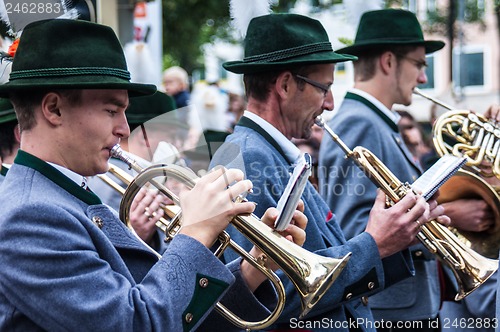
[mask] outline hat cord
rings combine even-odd
[[[10,80],[16,79],[27,78],[44,78],[48,76],[70,76],[93,75],[97,75],[114,76],[128,80],[131,78],[130,73],[126,70],[116,68],[104,67],[75,67],[73,68],[46,68],[42,69],[20,70],[13,70],[10,74]]]
[[[330,42],[318,42],[320,43],[315,43],[303,45],[295,47],[282,50],[275,51],[263,54],[245,57],[242,61],[246,62],[273,61],[283,60],[303,55],[306,55],[318,52],[329,51],[333,51],[332,47]]]

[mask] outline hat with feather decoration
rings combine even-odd
[[[38,89],[123,89],[128,90],[130,96],[139,95],[148,95],[156,92],[156,85],[130,83],[130,77],[122,47],[115,33],[110,27],[85,21],[64,19],[50,19],[30,23],[24,29],[13,59],[12,68],[8,82],[0,86],[0,96],[8,96],[9,92]]]
[[[247,74],[288,68],[299,65],[308,65],[332,63],[356,60],[356,56],[342,55],[334,52],[326,31],[319,21],[302,15],[294,14],[268,14],[252,18],[249,22],[244,42],[244,59],[239,61],[224,62],[223,67],[228,71],[240,74]]]

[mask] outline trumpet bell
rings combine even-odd
[[[431,230],[436,232],[437,237],[443,247],[447,249],[452,255],[456,256],[456,265],[452,264],[448,264],[449,267],[455,267],[450,269],[456,278],[457,284],[457,293],[455,296],[455,301],[461,300],[478,288],[490,277],[495,273],[498,268],[498,260],[488,258],[471,249],[460,236],[454,236],[452,232],[448,233],[445,228],[432,228]]]
[[[311,260],[308,260],[309,269],[305,270],[309,272],[309,275],[304,275],[293,282],[299,292],[302,304],[302,312],[299,317],[300,319],[304,318],[322,297],[341,273],[351,256],[349,252],[347,255],[339,259],[333,259],[316,255],[313,265]]]

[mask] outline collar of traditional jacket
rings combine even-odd
[[[101,200],[92,191],[88,191],[50,164],[22,150],[18,150],[18,152],[14,162],[16,164],[25,166],[33,169],[39,172],[53,182],[77,198],[90,205],[102,204]]]
[[[6,176],[7,173],[10,166],[8,166],[5,164],[1,164],[0,167],[0,175],[5,176]]]
[[[295,162],[300,155],[300,150],[288,139],[277,129],[268,122],[256,114],[248,111],[245,111],[241,121],[239,125],[245,126],[255,130],[265,137],[272,145],[276,147],[279,152],[291,163]],[[252,120],[250,121],[252,122],[244,120],[246,119]],[[264,131],[267,135],[263,135]]]
[[[348,91],[345,97],[347,99],[356,100],[364,104],[372,110],[388,124],[395,132],[399,132],[398,124],[400,117],[397,113],[390,110],[374,97],[367,93],[361,90],[352,88]]]

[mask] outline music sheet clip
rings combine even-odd
[[[307,153],[303,153],[299,158],[283,194],[278,202],[277,207],[279,213],[275,223],[275,229],[278,231],[282,231],[286,229],[290,223],[300,198],[304,190],[309,177],[311,173],[312,157]]]

